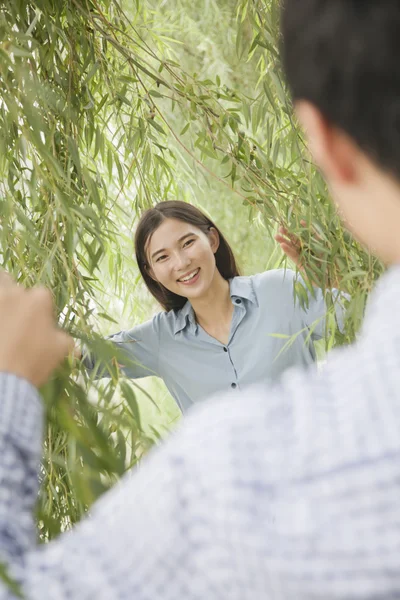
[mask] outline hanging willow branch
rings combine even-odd
[[[211,9],[220,11],[199,37],[219,35],[221,73],[203,77],[202,61],[207,59],[206,51],[187,45],[190,22],[198,25],[203,7],[189,0],[132,2],[111,0],[2,0],[0,22],[0,248],[2,263],[24,285],[44,284],[53,290],[60,323],[106,358],[111,350],[95,333],[94,305],[101,308],[100,317],[114,323],[116,319],[99,300],[106,297],[110,281],[104,277],[104,264],[119,295],[128,288],[126,269],[131,266],[125,252],[138,211],[158,201],[199,191],[200,172],[206,184],[228,195],[232,211],[246,210],[248,222],[260,221],[271,235],[281,223],[302,237],[308,276],[325,288],[338,274],[351,296],[346,335],[336,334],[327,341],[327,346],[352,340],[362,318],[366,297],[382,266],[365,253],[341,228],[321,178],[311,162],[295,120],[279,62],[277,0],[231,0]],[[119,383],[117,369],[108,384],[90,389],[89,397],[80,381],[87,376],[74,374],[67,367],[43,390],[48,409],[47,433],[38,518],[42,539],[49,539],[78,520],[94,500],[134,463],[152,442],[143,431],[135,387]],[[247,235],[253,235],[245,219],[241,224]],[[231,44],[226,32],[235,32]]]

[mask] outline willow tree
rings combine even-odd
[[[194,181],[193,173],[201,174],[205,190],[216,186],[233,207],[240,206],[243,231],[255,222],[261,226],[266,240],[282,223],[302,239],[308,278],[327,288],[338,275],[351,295],[346,334],[335,332],[326,338],[327,347],[352,339],[362,317],[367,293],[382,267],[368,255],[341,228],[322,181],[305,150],[303,137],[296,124],[279,63],[278,2],[273,0],[220,0],[211,6],[221,17],[208,24],[233,35],[220,41],[235,59],[228,78],[225,59],[212,77],[203,76],[205,49],[188,43],[187,21],[198,22],[208,2],[186,0],[133,2],[112,0],[1,0],[0,27],[0,121],[1,253],[3,266],[25,285],[44,284],[52,289],[60,323],[106,358],[111,350],[101,339],[99,323],[116,321],[99,299],[111,292],[121,296],[131,289],[137,273],[130,258],[131,234],[139,210],[172,196],[189,199],[199,180]],[[68,364],[43,391],[47,407],[47,433],[38,518],[42,539],[48,539],[80,518],[91,502],[131,466],[154,440],[142,428],[135,387],[120,379],[117,366],[109,383],[95,387],[84,374],[72,373]],[[304,298],[304,290],[300,285],[295,292]]]

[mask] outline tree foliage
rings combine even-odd
[[[265,239],[265,250],[272,250],[270,237],[281,223],[303,239],[308,275],[325,289],[338,273],[351,296],[346,334],[328,337],[327,347],[352,339],[360,324],[368,291],[383,267],[356,244],[340,225],[322,179],[311,162],[295,120],[279,61],[279,4],[277,0],[176,0],[170,3],[159,0],[2,0],[0,22],[0,118],[1,254],[3,266],[25,285],[44,284],[53,290],[60,323],[105,358],[111,351],[96,332],[107,322],[115,327],[116,315],[106,298],[141,296],[136,287],[136,272],[131,256],[131,234],[139,211],[161,200],[180,197],[195,202],[227,222],[228,235],[239,244],[245,240],[255,257],[245,257],[244,264],[263,267],[281,265],[282,255],[274,253],[272,263],[266,254],[261,265],[256,259],[265,252],[259,246]],[[118,369],[108,383],[95,387],[82,372],[71,377],[69,365],[43,390],[47,407],[47,432],[38,517],[42,539],[49,539],[78,519],[96,497],[137,460],[157,436],[143,431],[135,386],[119,380]],[[130,316],[141,311],[135,302],[129,305]]]

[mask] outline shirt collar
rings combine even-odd
[[[253,282],[251,277],[237,276],[230,280],[230,293],[233,303],[236,304],[236,299],[244,299],[249,301],[258,306],[258,301],[256,295],[254,291]]]
[[[235,306],[239,304],[236,300],[247,300],[258,306],[257,298],[255,294],[251,277],[244,277],[238,276],[229,280],[230,288],[230,294],[232,302]],[[196,333],[198,327],[191,303],[188,300],[183,307],[175,313],[176,317],[174,324],[174,333],[175,335],[186,328],[188,326],[193,333]]]
[[[197,329],[197,324],[195,318],[194,311],[189,301],[187,301],[184,306],[180,310],[176,312],[176,317],[174,325],[174,335],[186,328],[189,322],[189,324],[194,333]]]

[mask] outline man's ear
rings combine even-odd
[[[328,182],[348,183],[352,183],[356,175],[360,150],[347,134],[329,122],[314,105],[307,101],[299,101],[296,105],[296,113],[308,139],[310,151],[317,165],[322,171]]]
[[[220,240],[218,231],[213,227],[210,227],[209,232],[209,240],[211,248],[214,254],[216,253],[218,249],[220,244]]]

